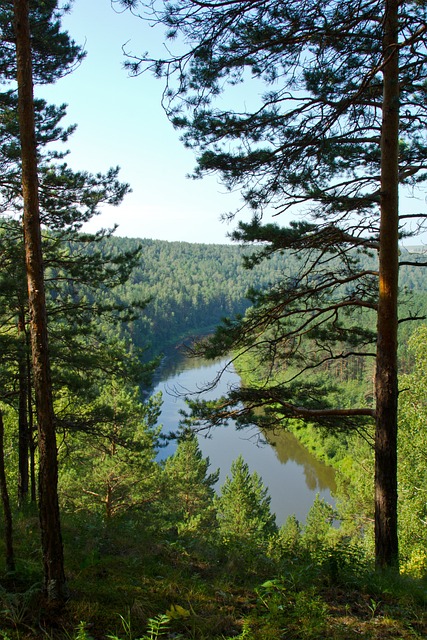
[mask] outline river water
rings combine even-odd
[[[306,450],[292,434],[283,432],[268,435],[269,443],[265,443],[265,439],[256,426],[239,431],[231,420],[227,427],[219,427],[212,430],[209,435],[199,434],[199,445],[205,457],[210,456],[210,472],[220,469],[218,489],[229,474],[232,461],[241,454],[249,466],[251,472],[255,471],[262,477],[264,485],[268,487],[271,498],[271,508],[279,525],[283,523],[289,515],[294,514],[302,524],[317,494],[331,504],[335,504],[332,496],[335,486],[333,470],[317,460],[311,453]],[[162,392],[163,398],[162,412],[159,420],[165,433],[177,430],[180,417],[180,410],[186,410],[185,394],[193,394],[215,379],[217,372],[222,369],[227,361],[208,362],[200,359],[187,358],[178,352],[174,352],[166,357],[158,373],[153,393]],[[239,378],[233,369],[227,369],[216,388],[201,395],[205,399],[214,399],[226,393],[228,386],[239,384]],[[177,444],[172,440],[158,455],[162,459],[172,454]]]

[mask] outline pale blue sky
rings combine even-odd
[[[118,208],[108,207],[91,224],[90,229],[120,224],[116,235],[196,242],[220,243],[229,242],[226,234],[234,228],[219,220],[221,214],[236,209],[240,203],[239,195],[227,193],[224,187],[213,177],[196,181],[185,178],[195,165],[195,157],[193,152],[184,148],[163,110],[160,103],[163,84],[147,73],[137,78],[129,78],[123,68],[122,45],[136,53],[148,50],[160,53],[163,48],[163,34],[161,30],[153,30],[145,23],[126,12],[118,15],[111,7],[109,0],[75,0],[72,11],[63,21],[63,25],[78,44],[83,44],[87,52],[86,58],[78,69],[52,86],[37,87],[36,94],[55,104],[68,103],[67,124],[77,123],[78,127],[67,145],[71,152],[66,161],[75,169],[88,170],[92,172],[105,171],[111,166],[121,166],[121,180],[131,183],[133,191]]]

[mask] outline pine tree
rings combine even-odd
[[[44,570],[44,592],[50,602],[63,602],[68,594],[65,576],[63,551],[57,491],[58,469],[48,342],[42,248],[41,243],[41,227],[39,205],[37,159],[33,98],[33,85],[31,40],[28,3],[24,0],[14,0],[14,24],[16,39],[16,54],[19,121],[22,168],[22,195],[24,204],[23,225],[29,305],[31,317],[31,325],[30,329],[34,382],[37,404],[40,464],[39,477],[39,508]]]
[[[147,403],[141,403],[138,389],[124,384],[123,380],[115,379],[101,388],[96,398],[80,409],[87,412],[86,431],[80,430],[66,434],[61,454],[60,497],[64,507],[73,511],[86,511],[99,514],[108,521],[125,513],[149,511],[151,503],[159,501],[162,487],[160,469],[155,459],[159,428],[157,424],[160,408],[159,398],[152,397]],[[73,400],[65,398],[67,404]],[[93,420],[93,413],[98,417]]]
[[[173,514],[170,520],[177,528],[179,534],[191,533],[189,534],[201,533],[207,536],[211,534],[215,519],[215,513],[213,507],[213,499],[215,494],[214,487],[218,480],[219,470],[213,473],[208,473],[210,463],[209,458],[203,458],[195,433],[187,434],[180,439],[175,453],[166,460],[164,470],[166,482],[166,504],[169,514]]]
[[[71,170],[62,160],[66,154],[57,150],[53,155],[48,149],[51,142],[66,142],[74,127],[62,128],[61,121],[66,114],[65,106],[58,107],[49,106],[41,99],[34,103],[38,163],[40,219],[45,227],[42,233],[47,303],[50,313],[50,331],[53,335],[53,366],[58,356],[55,336],[62,345],[61,364],[54,372],[56,380],[60,371],[63,379],[71,380],[70,369],[65,367],[64,351],[73,352],[74,362],[79,359],[79,336],[102,314],[115,317],[116,321],[134,318],[144,305],[135,300],[133,312],[129,314],[129,305],[113,303],[110,293],[103,303],[99,294],[97,304],[88,305],[83,299],[89,290],[106,293],[126,280],[139,259],[139,247],[115,256],[103,246],[105,239],[111,236],[112,230],[103,230],[95,234],[83,234],[79,231],[83,223],[95,216],[101,203],[119,204],[130,187],[118,181],[118,167],[96,176],[86,172]],[[0,95],[0,133],[3,142],[0,157],[4,170],[0,187],[1,209],[10,215],[12,211],[15,217],[3,217],[1,223],[2,245],[0,252],[4,276],[3,283],[6,319],[2,330],[11,337],[14,322],[18,331],[19,409],[20,468],[18,498],[21,504],[28,494],[28,446],[32,445],[31,410],[31,371],[28,365],[28,296],[25,283],[25,258],[21,225],[16,218],[22,211],[20,179],[21,171],[19,129],[17,117],[17,100],[13,91]],[[14,370],[3,393],[12,401],[7,387],[16,382]],[[96,365],[93,357],[96,350],[87,359],[87,367]],[[80,356],[80,369],[84,363]]]
[[[33,81],[51,82],[70,70],[85,55],[61,28],[60,20],[62,13],[57,0],[37,1],[30,6],[26,0],[15,0],[2,6],[0,10],[0,29],[4,46],[0,59],[0,72],[6,81],[16,79],[18,90],[18,117],[13,120],[16,101],[13,91],[2,94],[0,104],[2,111],[8,116],[4,129],[8,135],[2,149],[3,155],[2,162],[7,170],[7,179],[2,185],[3,208],[20,210],[22,197],[25,259],[28,290],[29,331],[31,338],[32,369],[37,413],[39,464],[39,506],[44,568],[44,592],[50,602],[62,603],[67,596],[63,557],[57,490],[58,472],[50,355],[47,330],[45,272],[46,251],[42,244],[42,225],[48,221],[51,227],[61,233],[79,230],[83,222],[95,212],[97,206],[104,200],[117,204],[129,188],[116,180],[118,169],[111,170],[106,177],[72,172],[65,164],[59,165],[48,161],[62,158],[63,154],[47,153],[45,157],[40,153],[40,145],[59,138],[66,140],[72,128],[62,132],[54,126],[64,114],[64,108],[47,107],[43,101],[33,101]],[[24,380],[29,378],[27,366],[27,377],[23,368],[20,377],[22,396],[30,391],[23,388]],[[13,123],[19,121],[19,145],[13,140],[18,128]],[[21,334],[25,333],[25,321],[22,315]],[[12,16],[14,28],[12,33],[10,26]],[[22,192],[18,185],[19,177],[22,183]],[[47,210],[48,220],[42,216]],[[20,429],[26,428],[20,420]],[[43,114],[48,116],[46,125]],[[120,264],[116,271],[122,271]]]
[[[270,504],[271,500],[268,494],[268,490],[264,487],[262,480],[256,472],[251,473],[247,464],[240,455],[231,465],[231,476],[227,476],[219,497],[215,500],[220,533],[225,541],[229,541],[233,547],[236,544],[249,547],[261,545],[266,542],[269,536],[277,532],[274,514],[270,512]]]
[[[295,556],[298,552],[301,545],[301,526],[295,515],[293,514],[288,517],[283,525],[279,528],[277,539],[277,546],[286,553]]]
[[[297,255],[301,261],[298,271],[269,289],[253,294],[254,307],[245,319],[226,322],[205,351],[212,355],[238,350],[254,353],[255,362],[268,363],[266,377],[255,387],[230,395],[229,409],[269,406],[286,419],[296,417],[335,428],[352,428],[375,420],[375,488],[376,560],[378,567],[398,565],[397,509],[397,355],[399,239],[422,231],[426,216],[422,210],[406,211],[398,203],[399,186],[420,188],[427,178],[426,101],[426,57],[427,19],[425,2],[389,0],[363,0],[356,5],[337,1],[295,0],[244,3],[185,0],[177,3],[150,3],[153,21],[167,26],[169,37],[186,43],[177,54],[158,60],[132,58],[128,66],[135,74],[150,66],[158,76],[166,76],[165,105],[172,122],[183,131],[184,143],[200,151],[195,177],[217,172],[230,189],[242,188],[244,202],[253,212],[253,222],[241,222],[233,239],[254,244],[259,250],[246,260],[249,268],[275,253]],[[328,386],[310,377],[329,363],[356,356],[368,358],[376,364],[376,406],[331,406]],[[235,86],[251,87],[251,80],[267,87],[252,109],[229,108]],[[293,213],[298,218],[285,227],[262,222],[267,211],[277,216]],[[377,333],[364,329],[358,316],[366,312],[377,316]],[[372,267],[363,267],[359,256],[372,253]],[[284,381],[275,385],[271,372],[285,371]],[[137,0],[123,0],[122,5],[133,8],[142,3]]]
[[[307,515],[303,535],[303,543],[313,552],[318,552],[325,544],[332,530],[332,525],[336,514],[331,506],[317,495],[310,510]]]

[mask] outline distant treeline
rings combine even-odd
[[[196,244],[145,239],[141,240],[126,238],[111,238],[105,241],[109,251],[120,253],[134,249],[140,244],[142,248],[140,263],[132,272],[128,282],[115,290],[114,294],[118,300],[132,304],[133,299],[146,299],[148,303],[139,318],[128,325],[134,345],[143,348],[150,344],[149,354],[160,353],[168,346],[175,344],[180,340],[212,330],[223,318],[243,314],[250,304],[247,294],[250,288],[259,288],[278,281],[284,270],[288,270],[287,260],[276,258],[262,263],[252,271],[243,268],[243,249],[237,246],[225,245]]]
[[[243,314],[250,305],[248,292],[251,288],[258,289],[279,281],[284,276],[296,271],[298,258],[289,254],[275,255],[250,270],[243,267],[243,256],[256,250],[234,245],[217,245],[114,237],[104,241],[106,250],[118,254],[130,251],[141,245],[141,258],[126,284],[115,289],[114,294],[117,300],[131,304],[133,299],[146,299],[148,303],[138,319],[128,324],[133,344],[142,348],[149,346],[148,355],[161,353],[165,348],[187,338],[212,330],[223,318]],[[401,286],[410,293],[427,291],[427,281],[421,268],[406,266],[401,269]],[[417,295],[416,311],[425,306],[421,296]],[[374,259],[367,256],[361,256],[361,260],[372,267]],[[414,260],[422,257],[408,254],[408,259]]]

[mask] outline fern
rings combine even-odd
[[[161,614],[157,616],[148,620],[147,627],[147,633],[139,640],[156,640],[161,637],[165,636],[169,629],[169,624],[170,620],[168,616],[164,614]]]

